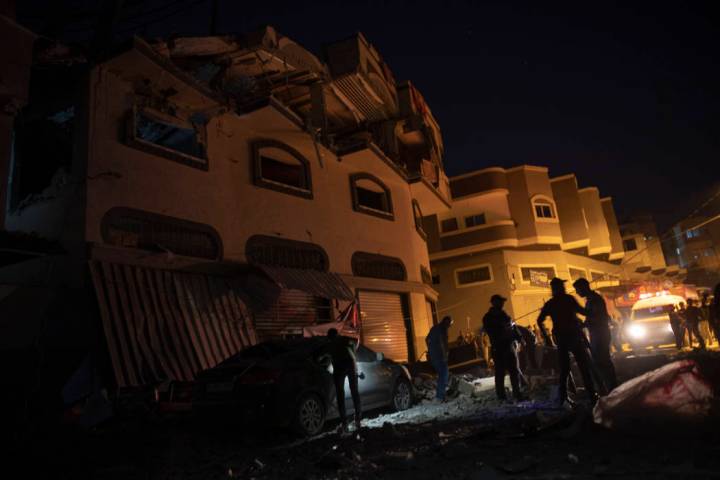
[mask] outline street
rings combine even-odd
[[[610,431],[593,424],[588,409],[565,410],[553,408],[549,399],[551,385],[542,383],[533,388],[531,401],[518,404],[498,403],[488,382],[477,381],[480,387],[471,395],[461,394],[444,404],[435,405],[424,402],[402,413],[372,412],[364,419],[360,437],[353,435],[341,436],[329,428],[322,434],[310,439],[299,439],[286,432],[237,425],[224,421],[215,423],[188,415],[161,416],[149,414],[145,419],[114,420],[91,431],[63,430],[48,435],[32,451],[44,453],[28,462],[56,478],[142,479],[317,478],[431,478],[435,479],[556,478],[720,478],[720,447],[717,431],[662,432],[660,437],[650,430],[625,432]],[[664,364],[671,357],[664,355],[622,358],[617,364],[622,379]]]

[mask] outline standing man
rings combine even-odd
[[[693,340],[692,338],[694,334],[698,340],[701,349],[705,350],[706,346],[703,338],[699,330],[700,323],[703,319],[703,313],[701,309],[695,305],[695,299],[691,298],[687,298],[687,306],[685,310],[685,314],[686,328],[688,332],[690,346],[692,349]]]
[[[519,401],[525,400],[520,392],[519,379],[518,360],[515,346],[515,342],[521,339],[512,320],[503,309],[506,299],[498,294],[492,296],[490,301],[492,306],[483,318],[483,328],[490,338],[492,355],[495,371],[495,388],[498,399],[506,400],[504,381],[506,372],[509,374],[514,397]]]
[[[586,299],[585,309],[586,313],[585,325],[590,333],[590,346],[592,358],[600,373],[608,392],[614,389],[617,385],[616,372],[610,354],[611,341],[610,318],[605,301],[602,296],[590,288],[588,280],[584,278],[579,278],[573,284],[577,294]]]
[[[683,348],[685,334],[685,330],[683,324],[682,319],[679,312],[679,307],[674,305],[668,305],[667,308],[669,319],[670,325],[675,337],[677,351]]]
[[[445,316],[439,323],[431,328],[425,340],[428,351],[428,359],[438,375],[436,397],[436,402],[443,402],[445,398],[449,375],[448,362],[448,331],[453,322],[451,316]]]
[[[358,343],[355,339],[339,335],[337,329],[331,328],[327,333],[329,343],[324,350],[325,354],[330,357],[333,369],[333,377],[336,393],[338,410],[342,424],[341,428],[345,432],[349,430],[346,416],[344,384],[347,377],[353,402],[355,425],[357,431],[359,431],[361,426],[361,406],[358,388],[358,378],[356,358],[355,353],[357,349]]]
[[[587,351],[586,339],[582,331],[580,319],[577,317],[577,313],[585,315],[586,311],[579,304],[574,297],[566,293],[564,284],[565,280],[555,277],[550,282],[552,298],[545,303],[537,319],[537,323],[547,346],[554,345],[544,326],[544,321],[547,316],[551,317],[553,325],[553,334],[557,340],[557,352],[560,371],[559,388],[559,404],[569,401],[567,394],[567,383],[570,372],[570,352],[574,356],[580,370],[586,390],[590,399],[591,403],[595,404],[597,397],[591,373],[591,360]]]

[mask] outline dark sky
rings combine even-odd
[[[683,216],[720,186],[720,18],[712,14],[711,2],[665,2],[612,6],[610,2],[421,2],[417,1],[353,2],[297,2],[220,0],[219,32],[246,32],[268,23],[318,55],[322,44],[361,31],[378,49],[398,79],[409,79],[421,90],[442,128],[446,149],[446,168],[449,176],[493,165],[510,166],[525,163],[549,166],[552,177],[575,171],[581,186],[597,185],[603,195],[612,195],[620,215],[643,211],[655,214],[663,224]],[[121,23],[122,36],[139,30],[150,36],[174,33],[207,34],[210,21],[210,1],[157,0],[145,2],[142,7],[128,0],[127,15],[136,17]],[[46,21],[42,0],[19,4],[19,20],[40,31]],[[90,0],[60,2],[71,15],[74,31],[92,24],[92,15],[78,16],[77,12],[98,10]]]

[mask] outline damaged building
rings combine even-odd
[[[18,283],[19,272],[52,270],[53,285],[70,282],[79,296],[75,314],[88,329],[84,345],[106,364],[102,381],[126,388],[170,380],[187,381],[241,349],[260,340],[301,336],[304,327],[334,320],[346,306],[356,301],[361,313],[361,337],[368,346],[399,362],[414,361],[424,353],[424,338],[434,319],[437,293],[431,285],[430,264],[422,218],[446,210],[450,204],[449,184],[443,170],[443,148],[440,130],[421,94],[410,82],[398,83],[376,50],[360,33],[326,47],[322,60],[270,27],[246,36],[178,37],[153,43],[137,38],[114,54],[91,64],[54,45],[34,52],[30,100],[14,121],[14,141],[10,156],[4,225],[7,236],[33,234],[60,246],[65,252],[3,267],[1,283]]]

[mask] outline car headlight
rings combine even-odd
[[[645,327],[640,325],[631,325],[628,329],[628,333],[630,337],[635,338],[644,338],[647,332]]]

